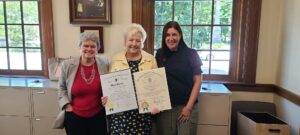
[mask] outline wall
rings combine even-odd
[[[300,57],[300,44],[299,46],[300,40],[299,36],[300,34],[300,19],[299,15],[300,11],[299,7],[300,5],[300,0],[283,0],[282,4],[283,8],[282,15],[282,21],[283,21],[282,25],[281,49],[281,55],[279,63],[277,83],[276,84],[296,94],[300,95],[300,70],[299,72],[300,63],[298,58]],[[276,97],[275,102],[278,108],[280,117],[281,117],[287,122],[291,125],[292,135],[297,135],[300,133],[299,129],[300,125],[300,106],[296,105],[285,99],[281,97]]]
[[[298,59],[296,59],[300,57],[300,44],[299,46],[300,40],[299,36],[300,34],[300,16],[299,18],[300,9],[298,8],[300,5],[300,0],[262,0],[262,11],[261,15],[260,36],[258,54],[258,58],[256,80],[257,83],[268,83],[275,84],[292,92],[296,94],[300,95],[300,71],[296,69],[300,68],[300,63]],[[275,94],[274,99],[274,103],[276,104],[278,115],[281,119],[288,123],[291,127],[291,135],[298,135],[300,131],[299,132],[300,122],[300,107],[297,105]],[[244,98],[241,96],[237,95],[238,98]]]
[[[247,92],[236,91],[232,92],[232,101],[255,101],[268,102],[273,103],[274,101],[274,95],[273,93],[263,92],[258,92],[260,93],[254,92]]]
[[[280,49],[281,43],[280,45],[281,38],[280,27],[282,23],[280,16],[281,10],[282,0],[262,0],[261,18],[260,25],[259,41],[258,50],[257,68],[256,79],[256,83],[276,84],[276,79],[278,75],[277,70],[278,72],[279,55]]]
[[[277,112],[277,116],[283,120],[291,126],[291,135],[298,135],[300,132],[299,130],[300,126],[300,107],[297,105],[293,103],[288,100],[277,95],[275,95],[274,102],[276,105]]]
[[[69,23],[69,0],[52,0],[54,27],[54,34],[55,52],[55,56],[60,57],[79,56],[79,51],[77,47],[77,44],[79,40],[80,26],[90,26],[87,24],[78,24],[74,25]],[[131,0],[112,0],[112,25],[103,25],[104,36],[104,55],[111,57],[117,52],[123,49],[123,44],[124,38],[122,33],[125,26],[131,23]],[[99,25],[90,25],[93,26],[101,26]]]
[[[283,3],[283,15],[282,36],[281,61],[280,59],[279,75],[277,84],[286,89],[290,90],[295,93],[299,95],[300,95],[300,73],[299,69],[300,65],[299,59],[300,55],[299,50],[300,52],[300,44],[299,46],[300,40],[299,36],[300,34],[300,19],[299,15],[300,11],[299,7],[300,5],[300,1],[298,0],[288,0]]]
[[[300,57],[300,46],[299,44],[300,40],[299,36],[300,32],[300,19],[299,15],[300,9],[296,7],[300,6],[300,0],[263,0],[262,7],[261,18],[259,43],[258,54],[257,66],[256,83],[263,83],[276,84],[282,87],[295,93],[300,95],[300,73],[298,69],[300,66],[300,61],[296,59]]]

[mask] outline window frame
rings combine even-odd
[[[203,80],[206,81],[231,82],[246,83],[255,84],[256,74],[257,56],[258,48],[260,17],[262,0],[233,0],[233,10],[232,33],[232,44],[230,59],[229,75],[203,75]],[[148,37],[145,43],[144,50],[152,54],[153,54],[154,42],[154,0],[132,0],[132,22],[141,24],[145,29],[148,35]]]
[[[230,54],[231,50],[225,49],[219,49],[221,48],[216,49],[214,48],[213,37],[214,33],[214,29],[219,27],[221,29],[225,27],[229,28],[231,31],[232,25],[232,23],[214,23],[216,18],[214,17],[216,5],[218,3],[214,0],[210,0],[211,4],[210,23],[209,22],[203,23],[195,23],[195,17],[196,12],[195,10],[196,2],[199,0],[180,0],[181,3],[182,2],[189,2],[192,9],[193,10],[188,13],[191,13],[190,23],[183,24],[179,22],[181,25],[182,30],[185,35],[189,35],[188,37],[184,36],[186,42],[188,46],[196,50],[199,54],[199,55],[203,54],[207,55],[205,57],[201,58],[203,63],[202,67],[207,64],[208,68],[209,67],[207,72],[203,71],[205,76],[212,76],[212,75],[225,77],[224,76],[229,76],[229,65],[231,65],[231,60],[229,59],[214,59],[210,57],[213,57],[214,53],[221,52],[229,53]],[[193,40],[194,38],[194,31],[198,28],[203,28],[205,27],[209,27],[210,29],[209,38],[211,39],[206,43],[209,43],[209,48],[204,48],[206,49],[200,48],[195,48],[194,45],[195,45]],[[224,73],[222,73],[214,74],[213,64],[215,64],[215,62],[222,62],[220,61],[228,63],[228,72]],[[173,0],[168,0],[170,2],[172,2],[172,21],[173,19],[174,21],[175,17],[176,2],[179,2],[180,1]],[[155,30],[158,27],[162,27],[165,25],[154,23]],[[155,51],[159,48],[156,48],[157,43],[158,42],[154,42],[154,51]],[[191,30],[190,32],[186,33],[184,32],[186,27],[187,28]],[[155,0],[155,2],[167,1],[167,0],[159,0]],[[230,40],[229,44],[231,45],[231,37],[232,32],[230,32]],[[232,4],[231,8],[233,9],[233,0],[232,1],[231,5]],[[231,21],[232,19],[232,14],[230,19]],[[229,58],[231,56],[229,55],[228,55]],[[159,40],[155,39],[155,41]],[[187,41],[187,39],[189,40],[191,41]],[[155,18],[154,21],[156,21]]]
[[[53,25],[52,8],[52,4],[51,0],[41,0],[39,1],[40,5],[40,20],[41,36],[41,40],[42,48],[41,46],[42,62],[42,70],[40,71],[26,70],[28,71],[22,70],[0,70],[0,75],[7,75],[30,76],[43,76],[48,77],[48,58],[54,57],[54,45]]]

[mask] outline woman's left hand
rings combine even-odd
[[[186,107],[184,107],[181,112],[181,115],[180,113],[178,120],[180,121],[178,122],[184,123],[188,121],[190,117],[191,111],[191,109],[189,109]]]

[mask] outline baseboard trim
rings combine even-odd
[[[298,95],[288,90],[276,85],[272,84],[247,84],[229,83],[225,83],[224,85],[231,91],[236,91],[253,92],[271,92],[276,94],[300,106],[300,95]]]

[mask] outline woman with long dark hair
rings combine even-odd
[[[184,42],[183,35],[180,25],[176,21],[171,21],[165,24],[162,35],[162,45],[160,49],[158,49],[156,56],[158,67],[165,67],[166,71],[168,86],[171,100],[172,108],[171,110],[164,111],[158,114],[156,118],[157,134],[162,135],[190,135],[196,133],[196,127],[192,128],[191,124],[193,119],[197,121],[197,99],[201,84],[202,80],[202,72],[201,67],[202,63],[196,50],[187,47],[186,43]]]

